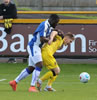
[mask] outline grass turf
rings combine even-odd
[[[53,87],[58,91],[54,92],[47,92],[43,91],[38,93],[29,93],[28,91],[28,87],[29,89],[31,79],[31,75],[25,79],[21,81],[18,85],[17,91],[15,92],[14,93],[8,83],[9,81],[14,79],[21,71],[23,69],[28,65],[26,64],[13,64],[1,63],[0,66],[0,80],[3,79],[8,79],[0,82],[0,100],[61,100],[59,99],[64,100],[96,100],[97,98],[97,64],[64,64],[60,65],[61,69],[61,72],[55,83],[54,82]],[[89,73],[91,77],[91,80],[87,83],[81,83],[79,80],[79,75],[81,72],[85,72],[85,71]],[[47,71],[44,67],[41,73],[41,74],[41,75]],[[42,87],[44,88],[47,82],[47,81],[43,83]]]

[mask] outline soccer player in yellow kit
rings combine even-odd
[[[53,31],[53,35],[50,43],[46,43],[42,48],[42,55],[43,61],[43,65],[50,70],[51,71],[49,71],[40,78],[37,82],[37,87],[40,92],[41,90],[42,81],[43,82],[46,80],[48,80],[48,83],[45,89],[43,90],[48,91],[56,91],[56,90],[52,88],[52,84],[56,79],[56,78],[60,72],[60,69],[56,61],[56,60],[53,55],[54,55],[55,52],[64,44],[64,45],[68,45],[74,40],[74,36],[73,34],[69,32],[65,34],[61,31],[59,30],[60,31],[56,30],[58,31]],[[54,42],[53,40],[54,37]]]

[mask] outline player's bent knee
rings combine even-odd
[[[26,70],[30,75],[34,70],[35,68],[32,66],[28,66],[26,69]]]
[[[43,67],[43,62],[39,62],[35,64],[37,66],[41,68]]]
[[[28,70],[32,73],[33,72],[35,68],[32,66],[28,66]]]
[[[58,71],[55,72],[57,76],[58,75],[60,74],[60,73],[59,69]]]
[[[55,67],[52,71],[54,76],[61,74],[60,73],[60,68],[58,66],[56,69]]]
[[[60,74],[60,68],[58,67],[54,69],[54,70],[56,74],[56,75]]]

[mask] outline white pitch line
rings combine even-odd
[[[1,79],[0,82],[7,80],[8,79]]]

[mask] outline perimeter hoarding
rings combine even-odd
[[[68,46],[62,46],[62,48],[61,48],[57,51],[55,55],[58,56],[97,56],[97,25],[60,25],[57,27],[65,32],[63,33],[70,32],[71,32],[76,35],[75,36],[76,40]],[[4,32],[4,28],[2,24],[0,24],[0,56],[26,56],[28,55],[26,47],[27,47],[28,42],[33,36],[33,34],[38,25],[39,24],[14,24],[12,30],[11,34],[7,34]]]

